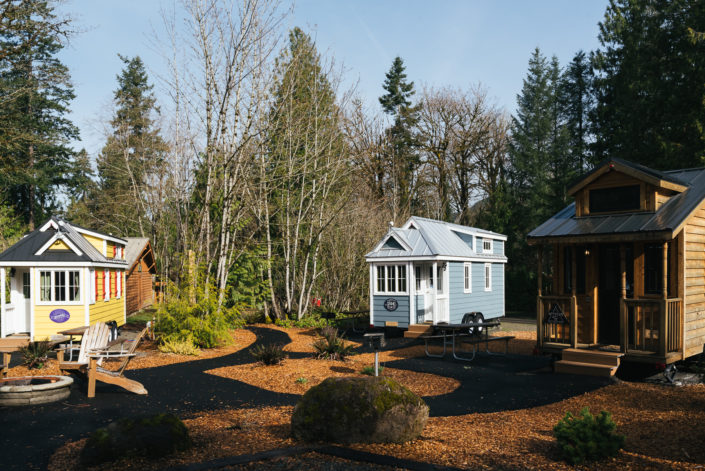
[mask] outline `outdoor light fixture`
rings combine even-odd
[[[384,333],[381,332],[377,333],[367,333],[363,335],[368,341],[375,354],[375,366],[374,364],[375,377],[379,376],[379,351],[385,346],[385,342]]]
[[[585,256],[589,256],[590,255],[590,251],[589,249],[585,249]]]

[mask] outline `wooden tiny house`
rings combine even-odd
[[[126,293],[127,313],[131,314],[152,305],[155,301],[154,290],[154,278],[156,274],[156,265],[153,250],[148,238],[126,238],[127,242],[126,251],[126,259],[128,266],[126,273]]]
[[[661,172],[618,159],[611,159],[601,163],[568,191],[575,201],[529,234],[528,243],[538,247],[538,284],[537,317],[538,346],[542,351],[561,352],[569,348],[570,360],[563,359],[564,364],[589,364],[599,351],[617,352],[629,360],[659,363],[671,363],[703,352],[705,341],[705,169],[689,169]]]

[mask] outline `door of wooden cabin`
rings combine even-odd
[[[598,282],[598,343],[606,345],[619,345],[619,324],[621,289],[621,270],[619,245],[603,245],[599,247]]]

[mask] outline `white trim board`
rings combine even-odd
[[[503,256],[495,258],[483,257],[471,257],[449,256],[404,256],[400,257],[366,257],[366,263],[396,263],[400,264],[409,261],[448,261],[471,262],[496,263],[507,263],[507,258]]]
[[[56,241],[60,241],[64,243],[78,256],[82,256],[83,252],[68,238],[63,236],[61,232],[57,231],[34,255],[39,256],[43,255]]]

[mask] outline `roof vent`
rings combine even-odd
[[[394,221],[389,221],[388,225],[390,230],[392,229],[394,225]]]

